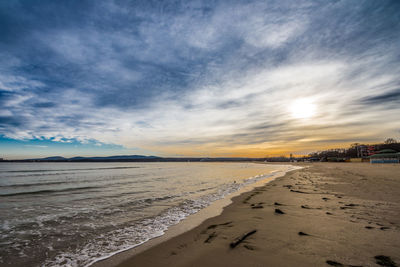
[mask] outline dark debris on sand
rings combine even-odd
[[[299,190],[295,190],[291,189],[290,191],[292,192],[306,194],[311,194],[308,192],[301,191]]]
[[[325,262],[329,265],[334,266],[344,266],[344,265],[340,263],[335,261],[328,260]]]
[[[354,265],[346,265],[335,261],[329,260],[328,260],[325,262],[329,265],[339,267],[362,267],[364,266]]]
[[[275,209],[275,213],[278,214],[285,214],[285,212],[283,212],[283,211],[279,209]]]
[[[310,236],[310,235],[301,231],[297,233],[299,234],[297,235],[304,236]]]
[[[230,247],[233,248],[234,248],[242,242],[248,237],[251,235],[252,235],[257,232],[257,230],[253,230],[249,232],[248,232],[237,238],[232,242],[230,243]]]
[[[396,263],[390,258],[390,257],[382,255],[379,255],[374,257],[376,261],[377,264],[382,266],[389,267],[397,267]]]

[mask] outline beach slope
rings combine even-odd
[[[314,163],[303,169],[290,172],[270,183],[234,198],[232,204],[225,208],[221,215],[207,220],[194,229],[151,248],[123,262],[119,266],[296,266],[400,266],[400,165],[371,165],[367,163]]]

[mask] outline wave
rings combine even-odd
[[[78,172],[72,172],[63,171],[59,172],[45,172],[41,173],[31,172],[22,172],[22,174],[18,174],[16,171],[17,174],[11,174],[13,175],[7,174],[11,176],[8,176],[14,178],[34,177],[49,176],[66,175],[72,174],[73,175],[77,173]]]
[[[18,192],[10,193],[0,194],[0,197],[7,197],[25,195],[29,195],[48,194],[57,193],[68,192],[85,190],[102,188],[104,187],[94,186],[87,186],[85,187],[66,188],[64,189],[49,189],[33,191]]]
[[[156,215],[143,218],[126,225],[120,225],[118,229],[102,232],[101,238],[96,242],[87,242],[84,246],[71,251],[65,250],[60,252],[55,258],[46,260],[43,266],[58,266],[65,262],[72,266],[82,266],[89,267],[94,263],[123,251],[133,248],[142,244],[153,238],[164,235],[168,228],[178,223],[189,216],[208,206],[215,201],[241,189],[242,187],[270,177],[274,174],[262,174],[247,179],[242,183],[227,183],[214,188],[204,188],[197,191],[214,189],[214,192],[192,199],[184,199]],[[169,196],[145,198],[121,204],[116,207],[121,208],[128,206],[135,206],[141,202],[148,204],[177,197],[179,196]],[[106,239],[108,246],[105,247],[100,244]]]
[[[138,166],[133,166],[135,167],[112,167],[94,168],[86,168],[68,169],[50,169],[32,170],[19,170],[3,171],[3,173],[28,173],[35,172],[33,173],[43,172],[47,172],[66,171],[72,171],[91,170],[96,170],[115,169],[125,169],[142,168]]]
[[[0,188],[5,189],[10,188],[27,187],[39,186],[56,185],[70,183],[69,181],[54,181],[56,182],[51,182],[33,183],[16,184],[8,185],[0,185]]]
[[[26,187],[43,186],[54,185],[78,183],[91,183],[95,182],[97,183],[110,180],[107,176],[106,178],[93,180],[95,179],[72,180],[56,181],[47,181],[32,183],[24,183],[16,184],[0,185],[1,190],[2,189],[13,188],[22,188]],[[134,177],[130,176],[131,177],[125,177],[111,183],[107,184],[109,186],[115,186],[131,184],[142,183],[147,181],[143,179],[136,180],[131,179],[143,177],[145,175],[135,175]],[[128,180],[129,181],[124,181],[124,180]]]
[[[115,175],[110,175],[106,172],[77,172],[76,177],[61,177],[49,172],[37,175],[49,175],[38,179],[14,180],[8,178],[5,182],[11,183],[20,182],[23,186],[16,188],[18,184],[0,186],[0,200],[9,201],[23,199],[25,194],[27,200],[41,204],[28,211],[22,210],[23,216],[11,221],[3,223],[4,232],[13,243],[25,244],[27,240],[50,240],[46,242],[42,241],[41,245],[56,251],[43,262],[40,266],[89,266],[95,262],[125,250],[139,245],[155,237],[163,235],[168,228],[190,215],[206,207],[215,201],[239,190],[243,187],[270,177],[274,173],[262,174],[234,181],[221,179],[211,180],[205,180],[189,175],[186,181],[190,186],[180,188],[180,184],[175,180],[176,176],[181,177],[180,172],[176,173],[175,169],[171,172],[164,171],[160,173],[151,168],[141,171],[115,171]],[[28,247],[27,256],[31,251],[37,251],[33,242],[20,247]],[[79,246],[69,246],[68,241],[72,238],[79,238]],[[58,247],[54,249],[53,237],[63,241]],[[46,208],[46,203],[50,203],[51,207],[36,214],[36,209]],[[54,199],[60,197],[61,205],[53,204]],[[115,168],[96,168],[94,170],[105,169],[116,169]],[[21,237],[20,242],[14,237]],[[86,170],[93,170],[94,168],[86,168]],[[17,174],[8,174],[15,177]],[[74,226],[79,225],[79,230]]]

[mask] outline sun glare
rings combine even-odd
[[[316,111],[316,106],[310,99],[302,98],[303,99],[298,99],[293,102],[290,107],[290,111],[293,117],[299,119],[305,119],[310,118],[314,116]]]

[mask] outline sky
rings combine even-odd
[[[317,150],[347,146],[353,142],[372,143],[391,137],[400,140],[400,1],[299,1],[198,1],[58,0],[15,0],[0,2],[0,158],[15,159],[50,156],[141,155],[219,157],[258,157],[294,154],[301,155]]]

